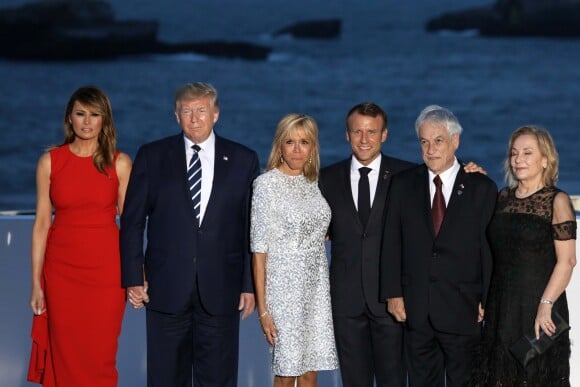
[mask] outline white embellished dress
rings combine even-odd
[[[324,242],[331,215],[330,208],[321,194],[316,181],[312,183],[302,175],[296,176],[287,175],[275,168],[259,176],[254,183],[251,220],[251,251],[266,254],[265,300],[267,309],[272,317],[278,332],[278,338],[272,350],[272,369],[276,376],[298,376],[310,371],[338,369],[338,363],[332,322],[328,267]]]

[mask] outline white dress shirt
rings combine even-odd
[[[369,183],[370,199],[371,209],[373,203],[376,191],[380,169],[382,156],[380,153],[379,156],[368,165],[362,165],[353,155],[351,160],[350,177],[351,189],[354,203],[358,212],[358,184],[360,179],[360,175],[359,168],[363,167],[367,167],[371,169],[368,175]]]
[[[201,192],[200,205],[200,225],[203,221],[204,215],[208,204],[212,189],[214,172],[215,146],[215,133],[212,131],[209,137],[204,141],[197,144],[201,148],[199,154],[202,170]],[[191,147],[195,144],[188,138],[184,134],[186,158],[186,168],[194,152]]]
[[[451,168],[448,169],[439,175],[442,181],[442,191],[445,201],[447,207],[453,188],[456,178],[461,166],[456,158]],[[429,182],[431,205],[433,204],[433,200],[435,193],[436,189],[435,185],[433,181],[436,175],[429,169]]]

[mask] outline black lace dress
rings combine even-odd
[[[569,336],[567,332],[559,336],[555,343],[547,352],[531,361],[525,369],[509,352],[509,347],[524,334],[534,335],[533,328],[539,302],[551,275],[556,262],[554,240],[568,240],[576,238],[576,219],[557,224],[552,224],[554,198],[561,191],[554,187],[546,187],[526,198],[521,199],[515,198],[515,190],[504,188],[499,193],[495,213],[488,230],[489,239],[494,255],[494,268],[485,313],[485,323],[482,342],[476,353],[470,386],[485,387],[526,386],[531,387],[568,386],[570,347]],[[568,306],[564,292],[553,305],[553,310],[557,311],[565,320],[569,321]]]

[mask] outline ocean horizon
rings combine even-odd
[[[272,48],[271,56],[264,62],[213,58],[193,54],[132,56],[106,61],[45,62],[0,60],[0,115],[0,210],[32,210],[35,206],[35,169],[38,158],[48,147],[63,142],[62,117],[67,99],[77,87],[90,84],[101,87],[111,98],[118,135],[118,148],[133,157],[140,145],[179,132],[173,113],[174,91],[185,82],[201,81],[213,83],[220,94],[221,116],[214,130],[218,133],[255,149],[265,165],[276,123],[284,114],[295,112],[311,115],[319,123],[322,165],[326,166],[350,155],[344,132],[346,111],[361,101],[374,101],[383,107],[389,114],[389,134],[382,150],[388,155],[416,162],[420,162],[420,151],[414,128],[414,121],[421,109],[430,104],[440,104],[456,114],[464,128],[458,155],[462,161],[476,161],[500,187],[504,186],[502,166],[510,133],[523,124],[534,124],[546,127],[553,136],[560,155],[560,179],[558,186],[571,194],[580,194],[580,179],[576,168],[580,163],[580,153],[575,150],[578,139],[580,80],[578,39],[518,38],[483,38],[474,33],[427,33],[424,28],[426,19],[446,11],[490,3],[486,1],[426,0],[421,2],[369,1],[363,5],[353,0],[294,2],[258,0],[202,2],[168,0],[161,6],[154,0],[110,1],[119,19],[154,19],[160,22],[159,38],[165,41],[205,40],[244,41],[266,45]],[[336,40],[296,39],[287,36],[274,36],[273,31],[298,21],[337,18],[342,19],[342,35]],[[14,6],[31,1],[4,0],[5,6]]]

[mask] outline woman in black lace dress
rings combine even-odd
[[[509,347],[523,335],[539,337],[541,330],[550,336],[556,331],[551,312],[556,310],[567,322],[569,316],[565,292],[576,261],[575,250],[576,226],[575,214],[569,196],[554,186],[558,176],[558,157],[552,138],[545,129],[531,126],[525,126],[516,130],[510,138],[505,166],[506,176],[509,186],[500,191],[494,217],[489,225],[488,233],[494,256],[494,269],[485,312],[485,323],[482,343],[476,356],[470,385],[479,387],[512,386],[569,386],[569,371],[570,343],[568,333],[561,334],[550,349],[534,359],[524,368],[509,351]]]

